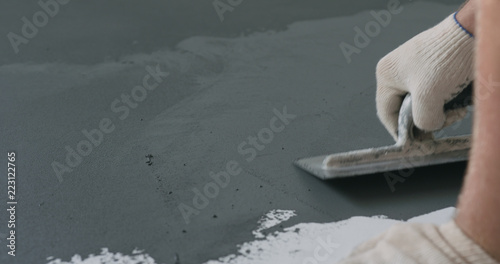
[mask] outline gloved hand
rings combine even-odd
[[[359,246],[345,259],[337,264],[389,264],[393,263],[402,264],[467,264],[471,263],[492,264],[500,264],[491,257],[478,245],[464,234],[453,220],[452,222],[439,226],[431,224],[400,224],[393,227],[381,235]]]
[[[444,21],[414,37],[381,59],[378,64],[376,72],[377,82],[377,90],[376,97],[377,113],[381,121],[392,136],[397,141],[398,116],[402,101],[407,93],[412,94],[412,110],[415,125],[419,128],[426,131],[433,131],[438,130],[464,117],[467,112],[465,108],[444,112],[443,105],[462,91],[473,80],[474,42],[473,36],[460,26],[453,15],[449,15]]]

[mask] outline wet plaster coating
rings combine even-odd
[[[2,187],[6,184],[7,151],[15,151],[17,159],[17,257],[9,257],[5,249],[0,250],[0,263],[43,263],[49,255],[66,260],[77,253],[85,256],[106,247],[113,252],[131,252],[136,248],[144,250],[159,263],[198,263],[236,252],[236,245],[250,240],[261,216],[274,209],[293,210],[297,216],[270,231],[305,222],[331,222],[355,216],[386,215],[393,219],[404,219],[455,205],[465,167],[464,163],[416,169],[391,192],[383,174],[331,181],[321,181],[294,167],[291,162],[297,158],[393,144],[392,140],[377,119],[374,106],[375,86],[374,70],[378,59],[414,35],[437,23],[458,7],[458,2],[402,2],[404,8],[358,53],[353,54],[349,64],[339,46],[342,41],[354,45],[355,29],[375,20],[369,11],[387,9],[387,1],[339,2],[244,1],[221,21],[210,3],[142,1],[140,5],[120,2],[76,1],[67,4],[15,55],[6,36],[1,43],[0,90],[1,151],[6,157],[0,164]],[[2,2],[1,35],[20,31],[22,16],[30,16],[40,8],[35,4]],[[87,138],[92,133],[96,142],[88,155],[72,161],[73,168],[66,160],[68,154]],[[448,131],[446,135],[470,133],[470,118]],[[54,161],[71,170],[58,175],[54,171]],[[0,223],[0,233],[6,235],[6,223]],[[6,201],[6,191],[1,191],[1,200]],[[217,175],[230,175],[224,182]]]

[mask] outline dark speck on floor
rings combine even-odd
[[[174,264],[180,264],[181,262],[180,263],[180,258],[178,254],[179,253],[175,253],[174,262]]]
[[[149,166],[152,166],[153,163],[152,158],[153,160],[153,156],[152,154],[148,154],[144,156],[147,158],[146,164]]]

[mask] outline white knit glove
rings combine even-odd
[[[472,36],[461,27],[455,19],[454,15],[450,15],[444,21],[414,37],[381,59],[377,66],[377,89],[376,100],[378,116],[391,135],[397,140],[397,129],[399,110],[405,95],[408,93],[412,94],[412,110],[415,125],[424,131],[433,131],[438,130],[464,117],[467,112],[465,108],[444,112],[443,105],[462,91],[473,79],[473,71],[474,40]]]
[[[345,259],[338,264],[418,264],[470,264],[474,263],[489,264],[500,264],[491,257],[478,245],[464,234],[453,220],[452,222],[439,226],[431,224],[400,224],[393,227],[381,235],[359,246]]]

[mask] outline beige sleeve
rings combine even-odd
[[[500,264],[491,257],[478,245],[464,234],[454,221],[440,226],[429,224],[400,224],[393,227],[381,235],[359,246],[349,256],[338,264],[355,264],[359,263],[388,264],[392,263],[405,264],[446,264],[450,263],[465,264],[473,263],[488,264]]]

